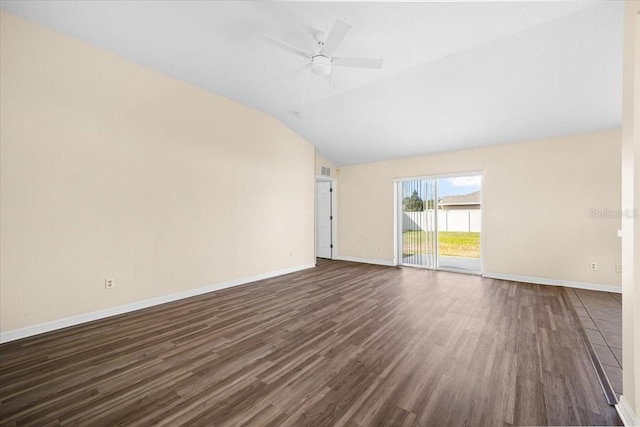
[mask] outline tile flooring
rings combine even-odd
[[[619,397],[622,393],[622,296],[619,294],[578,289],[567,289],[569,297],[595,350],[607,376],[614,390]]]

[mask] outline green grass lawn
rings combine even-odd
[[[474,258],[480,258],[480,232],[440,232],[438,236],[438,245],[439,255],[446,256],[452,256]],[[426,231],[408,231],[403,232],[403,256],[426,253]]]

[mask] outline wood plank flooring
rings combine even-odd
[[[621,425],[614,408],[607,405],[575,324],[563,299],[561,288],[508,282],[460,274],[320,260],[316,269],[237,287],[6,344],[0,346],[0,425],[128,425],[305,426],[584,425]]]

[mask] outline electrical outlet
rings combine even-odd
[[[615,265],[615,269],[616,273],[621,273],[622,271],[622,265],[620,263],[616,263]]]
[[[105,279],[105,289],[110,290],[108,289],[112,289],[116,286],[115,285],[114,279]]]
[[[590,265],[591,270],[597,270],[597,262],[591,262]]]

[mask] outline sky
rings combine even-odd
[[[455,195],[463,195],[478,191],[481,189],[481,178],[480,174],[475,176],[472,176],[438,179],[438,197],[440,198],[444,196]]]
[[[454,195],[463,195],[478,191],[481,189],[481,181],[482,177],[478,174],[473,176],[463,176],[451,178],[439,178],[437,183],[438,187],[438,197]],[[427,180],[421,180],[417,181],[413,181],[405,182],[403,186],[403,193],[405,197],[410,196],[414,189],[419,189],[420,196],[424,199],[429,199],[431,195],[432,189],[427,189]],[[424,193],[428,190],[428,196]]]

